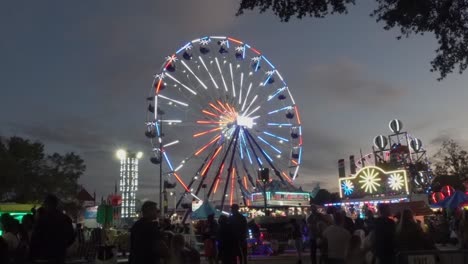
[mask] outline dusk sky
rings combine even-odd
[[[157,194],[158,169],[147,160],[152,145],[144,136],[146,116],[146,98],[152,85],[153,75],[160,69],[165,57],[192,39],[212,35],[232,36],[253,45],[271,60],[286,79],[299,107],[302,119],[304,139],[304,159],[299,182],[304,188],[310,190],[318,183],[325,188],[337,190],[337,160],[360,152],[370,152],[373,138],[380,134],[389,134],[388,123],[393,118],[402,119],[404,130],[421,139],[431,157],[444,139],[452,138],[467,146],[468,124],[466,117],[468,110],[468,74],[453,74],[441,82],[436,81],[438,74],[430,72],[430,60],[435,56],[436,42],[432,35],[418,36],[396,41],[397,31],[384,31],[369,15],[374,7],[367,1],[359,1],[347,15],[336,15],[321,19],[308,18],[284,23],[269,13],[260,15],[255,11],[236,18],[237,1],[225,0],[197,0],[146,1],[136,4],[129,1],[5,1],[0,4],[0,72],[1,87],[0,136],[22,136],[44,142],[48,152],[76,152],[84,158],[88,169],[79,181],[90,191],[102,195],[112,192],[119,175],[119,163],[114,153],[120,147],[144,151],[146,158],[142,160],[139,198],[155,199]]]

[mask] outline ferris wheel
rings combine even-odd
[[[301,123],[298,108],[285,81],[274,65],[258,50],[244,42],[230,37],[212,36],[192,40],[181,47],[173,54],[165,58],[162,68],[154,77],[149,100],[146,135],[151,139],[154,153],[153,162],[164,162],[164,175],[169,180],[178,183],[177,187],[184,195],[186,200],[211,200],[220,201],[222,205],[242,202],[248,206],[250,196],[257,186],[257,173],[259,169],[268,168],[271,172],[270,177],[286,184],[290,184],[297,178],[302,156],[302,136]]]

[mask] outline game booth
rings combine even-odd
[[[32,214],[32,209],[34,208],[38,208],[41,206],[38,204],[27,204],[7,203],[2,203],[4,204],[0,204],[0,218],[2,214],[8,214],[12,216],[14,218],[21,222],[24,215],[28,214]],[[1,236],[3,232],[0,228],[0,236]]]

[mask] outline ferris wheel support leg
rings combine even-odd
[[[206,176],[211,168],[213,161],[218,152],[218,148],[214,148],[208,156],[207,154],[207,157],[197,173],[199,174],[203,169],[203,167],[208,166],[202,174],[201,176],[201,180],[196,190],[195,195],[198,195],[206,179]],[[208,159],[209,161],[207,165],[207,163]],[[206,199],[206,197],[203,198]]]
[[[251,134],[247,131],[245,131],[249,142],[249,144],[251,144],[250,140],[253,142],[260,151],[265,159],[273,169],[275,173],[275,175],[282,181],[280,182],[285,182],[284,178],[281,175],[274,165],[272,161],[266,156],[263,150],[256,141]],[[252,148],[253,150],[253,147]]]
[[[213,190],[218,179],[220,179],[220,175],[221,171],[224,166],[225,161],[233,144],[234,140],[234,137],[230,142],[223,157],[222,161],[219,166],[216,174],[216,178],[213,181],[208,192],[206,199],[209,199]],[[237,135],[239,132],[239,127],[237,127],[234,133],[235,134]]]
[[[236,152],[237,148],[235,146],[232,152],[230,163],[228,170],[228,177],[226,178],[226,182],[224,188],[224,190],[221,203],[221,210],[223,210],[226,194],[229,183],[231,177],[234,177],[233,165],[234,159]],[[239,133],[240,132],[236,133],[234,140],[234,146],[235,144],[236,146],[239,134]]]

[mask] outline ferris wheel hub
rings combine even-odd
[[[236,122],[238,126],[241,126],[246,127],[250,129],[254,126],[254,119],[249,117],[243,116],[237,116]]]

